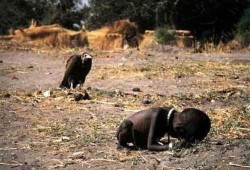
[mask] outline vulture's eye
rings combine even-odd
[[[90,55],[85,53],[84,56],[84,58],[92,58]]]

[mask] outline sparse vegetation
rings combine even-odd
[[[4,46],[0,60],[3,60],[0,67],[2,77],[0,95],[0,127],[3,131],[3,135],[0,135],[0,149],[4,156],[3,163],[8,165],[0,165],[5,167],[14,166],[20,167],[52,169],[65,167],[78,169],[87,168],[99,169],[109,167],[106,169],[120,169],[133,168],[137,169],[164,168],[181,168],[200,169],[217,167],[228,168],[228,161],[234,162],[247,166],[248,162],[246,157],[249,153],[249,142],[246,138],[250,136],[249,128],[250,124],[249,104],[250,100],[249,81],[249,60],[237,54],[191,54],[160,51],[141,52],[133,50],[121,51],[113,53],[93,50],[95,64],[84,86],[92,99],[75,101],[73,94],[83,92],[78,89],[72,90],[58,89],[59,81],[54,80],[62,75],[65,66],[62,60],[73,54],[82,52],[83,49],[47,50],[34,49],[27,51],[17,49],[13,46],[10,51]],[[189,148],[179,148],[179,141],[173,138],[174,148],[164,152],[132,151],[126,150],[116,151],[116,130],[120,123],[131,114],[142,109],[155,106],[172,106],[179,110],[189,107],[194,107],[205,111],[212,120],[212,128],[206,140]],[[33,84],[34,76],[43,77],[42,82],[36,79]],[[24,164],[27,160],[36,162],[36,164]],[[221,156],[225,158],[225,162],[217,162]],[[45,97],[44,93],[50,89],[50,95]],[[233,152],[235,157],[227,157]],[[135,86],[141,90],[134,91]],[[22,156],[25,152],[25,160]],[[11,162],[14,160],[21,163]],[[197,161],[193,162],[195,156]]]
[[[245,11],[239,22],[237,26],[237,35],[240,41],[242,46],[244,47],[248,47],[250,44],[250,8],[246,10]]]
[[[123,0],[119,2],[101,0],[89,0],[87,5],[81,4],[81,0],[65,0],[53,1],[39,0],[35,1],[31,0],[17,0],[7,4],[7,0],[0,1],[0,19],[1,23],[0,30],[0,34],[7,34],[20,27],[27,27],[32,18],[36,19],[41,25],[58,24],[64,28],[71,29],[80,30],[82,25],[81,21],[84,21],[83,26],[89,30],[94,30],[102,27],[105,25],[110,25],[115,21],[128,18],[129,19],[137,24],[140,32],[142,33],[147,30],[156,30],[157,34],[164,35],[164,36],[158,38],[160,43],[165,43],[173,38],[172,33],[161,31],[164,25],[168,25],[178,30],[189,30],[193,34],[194,38],[203,44],[212,44],[216,49],[221,43],[225,43],[233,39],[233,32],[239,31],[247,20],[248,16],[246,9],[249,7],[249,0],[230,0],[230,2],[221,0],[219,1],[213,0],[209,1],[203,0],[199,1],[195,0],[179,0],[181,1],[171,0],[166,1],[162,0],[156,0],[138,1],[133,0],[129,2]],[[241,42],[245,45],[249,43],[249,33],[241,33]],[[137,38],[134,38],[130,45],[137,44]],[[245,16],[246,20],[242,15],[244,10],[246,10]],[[235,25],[239,22],[237,31],[235,30]]]
[[[175,40],[174,31],[172,30],[168,27],[160,27],[156,29],[155,32],[155,36],[157,40],[157,42],[161,43],[162,44],[172,44],[172,46],[175,42]]]

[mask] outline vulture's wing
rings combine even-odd
[[[77,60],[73,58],[78,58],[75,56],[79,56],[77,55],[73,55],[67,60],[66,65],[66,70],[68,66],[72,61],[73,60]]]
[[[70,84],[68,83],[68,79],[71,74],[77,74],[73,72],[74,68],[77,67],[78,67],[79,59],[81,63],[81,57],[77,55],[74,55],[72,56],[67,60],[66,69],[63,80],[60,86],[61,87],[65,87],[70,88]]]

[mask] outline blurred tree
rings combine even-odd
[[[219,41],[226,41],[233,37],[233,29],[235,29],[235,25],[239,20],[242,15],[244,10],[249,2],[248,0],[177,0],[174,6],[172,16],[172,24],[174,28],[179,29],[186,29],[191,30],[198,40],[202,40],[211,41],[215,43],[219,43]]]
[[[82,14],[75,7],[76,4],[80,4],[80,0],[49,0],[51,1],[45,0],[14,0],[16,1],[0,0],[0,34],[6,34],[10,28],[16,29],[18,27],[25,27],[29,26],[31,19],[36,19],[39,23],[44,24],[53,24],[57,23],[67,28],[73,29],[73,24],[76,23],[80,25],[80,21],[82,18]]]
[[[89,0],[90,8],[90,16],[88,20],[89,25],[90,29],[101,27],[103,25],[112,23],[116,20],[128,18],[132,21],[134,21],[138,24],[141,31],[148,29],[153,29],[157,26],[164,25],[168,22],[168,18],[170,6],[168,4],[168,0],[130,0],[124,1],[108,0],[110,1],[104,0]]]
[[[30,4],[23,0],[7,1],[9,0],[1,0],[0,3],[0,34],[4,34],[8,33],[8,30],[12,28],[14,29],[15,28],[22,26],[28,26],[31,19],[32,13],[33,13],[32,8],[30,5]]]
[[[80,20],[81,22],[82,17],[81,13],[77,10],[76,11],[75,5],[78,3],[80,3],[80,0],[60,0],[58,1],[53,1],[47,2],[48,8],[48,10],[41,21],[42,24],[54,24],[56,23],[66,28],[73,29],[74,29],[73,25],[76,24],[80,25]]]
[[[161,26],[168,25],[176,29],[186,29],[191,30],[195,37],[199,40],[211,41],[217,43],[220,41],[226,41],[233,37],[233,29],[235,29],[235,25],[239,20],[244,10],[249,4],[249,0],[125,0],[116,1],[114,0],[90,0],[90,17],[88,21],[90,28],[97,28],[105,24],[109,24],[116,20],[121,19],[128,18],[132,21],[134,21],[138,24],[141,31],[142,32],[147,29],[154,29]]]
[[[250,44],[250,8],[246,9],[248,10],[245,10],[243,15],[237,25],[236,36],[240,41],[241,45],[244,47],[248,47]]]
[[[250,5],[250,0],[125,0],[89,0],[89,6],[83,6],[77,9],[76,6],[81,3],[81,0],[16,0],[14,1],[0,0],[0,34],[6,33],[9,28],[15,28],[19,26],[27,26],[32,18],[36,19],[42,24],[53,24],[57,23],[66,28],[73,29],[73,23],[80,25],[80,20],[84,20],[87,27],[87,29],[95,29],[107,24],[110,24],[116,20],[127,18],[137,23],[141,33],[147,29],[153,29],[164,26],[170,26],[170,28],[191,30],[195,37],[199,40],[211,41],[217,43],[221,41],[226,41],[233,37],[233,31],[244,11]]]

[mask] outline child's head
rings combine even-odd
[[[187,108],[175,116],[173,123],[173,127],[179,138],[183,139],[188,142],[193,142],[197,140],[200,141],[204,139],[207,135],[209,131],[211,126],[211,122],[207,114],[197,109],[193,108]]]

